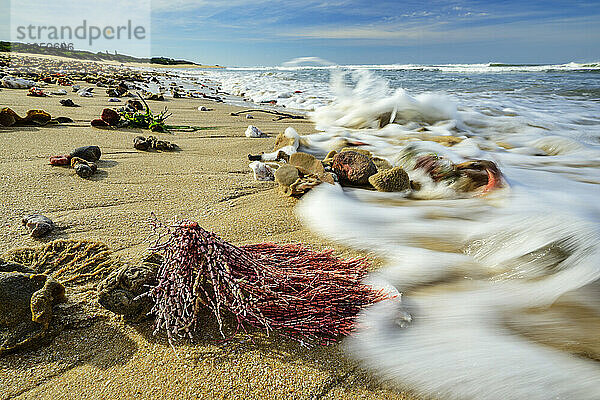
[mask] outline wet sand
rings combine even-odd
[[[0,89],[0,105],[10,107],[22,116],[29,109],[44,109],[52,115],[71,117],[76,123],[59,126],[0,128],[0,254],[14,247],[34,246],[57,239],[95,240],[106,244],[125,262],[136,262],[147,247],[150,230],[147,220],[153,211],[160,220],[167,221],[175,217],[192,219],[237,245],[271,240],[279,243],[304,242],[318,249],[333,247],[301,226],[292,212],[296,200],[280,195],[274,183],[254,182],[246,154],[271,150],[277,134],[292,125],[301,135],[314,132],[314,125],[308,120],[285,120],[273,122],[268,114],[253,113],[254,120],[229,115],[240,108],[198,99],[170,99],[164,102],[148,102],[155,113],[167,106],[172,115],[169,124],[216,127],[193,133],[159,134],[159,138],[178,144],[183,151],[175,153],[151,153],[134,150],[132,143],[134,136],[151,134],[141,130],[104,130],[92,128],[88,121],[98,117],[104,107],[118,107],[120,103],[109,103],[104,88],[97,88],[94,98],[83,98],[73,94],[40,98],[27,97],[26,90]],[[215,328],[209,322],[195,343],[183,341],[171,349],[163,335],[152,336],[152,322],[126,323],[95,303],[93,287],[87,287],[70,300],[85,303],[90,322],[62,332],[50,346],[0,357],[0,399],[17,398],[83,398],[318,399],[405,399],[414,398],[379,383],[342,355],[339,346],[306,349],[291,341],[253,331],[250,336],[239,334],[230,342],[222,344]],[[48,165],[48,156],[69,153],[74,147],[97,144],[103,152],[98,171],[89,181],[78,177],[73,170]],[[61,228],[41,241],[32,239],[20,222],[21,216],[31,212],[44,213]],[[244,130],[251,123],[267,133],[269,138],[253,139],[244,137]],[[82,107],[68,108],[60,105],[59,100],[68,97]],[[342,257],[356,255],[353,251],[333,246]],[[198,106],[205,106],[213,111],[199,112]],[[49,92],[58,87],[51,85],[44,89]]]

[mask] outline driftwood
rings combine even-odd
[[[259,109],[251,109],[249,110],[245,110],[237,112],[233,112],[232,111],[231,116],[239,116],[239,115],[251,112],[261,112],[276,115],[277,117],[272,119],[274,120],[272,121],[277,121],[288,118],[293,119],[305,119],[305,117],[304,116],[288,114],[289,113],[284,113],[276,111]]]

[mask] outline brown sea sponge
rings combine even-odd
[[[375,174],[369,177],[369,183],[379,191],[384,192],[397,192],[406,190],[410,188],[410,182],[408,174],[400,167],[395,167],[387,170],[382,170]]]

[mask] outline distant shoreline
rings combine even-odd
[[[179,60],[163,57],[140,58],[123,54],[97,53],[79,50],[73,50],[65,48],[47,47],[31,44],[12,42],[0,41],[0,52],[20,55],[50,57],[57,57],[71,60],[97,62],[116,64],[136,64],[161,68],[225,68],[218,65],[205,65],[186,60]]]

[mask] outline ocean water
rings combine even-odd
[[[347,353],[387,379],[422,394],[444,399],[599,399],[600,387],[600,224],[600,64],[570,64],[547,66],[519,66],[500,64],[427,66],[281,67],[192,72],[217,84],[224,91],[256,103],[275,101],[275,106],[307,112],[319,133],[300,138],[300,150],[321,156],[351,142],[403,168],[423,188],[416,193],[383,193],[321,185],[302,198],[297,207],[297,215],[312,231],[347,246],[370,251],[386,260],[386,266],[370,275],[370,283],[401,294],[401,300],[387,301],[363,312],[357,334],[346,342]],[[487,193],[462,193],[450,185],[434,181],[405,160],[408,153],[434,153],[455,163],[479,159],[494,161],[503,174],[503,188]],[[462,140],[451,148],[427,139],[432,136],[452,136]]]

